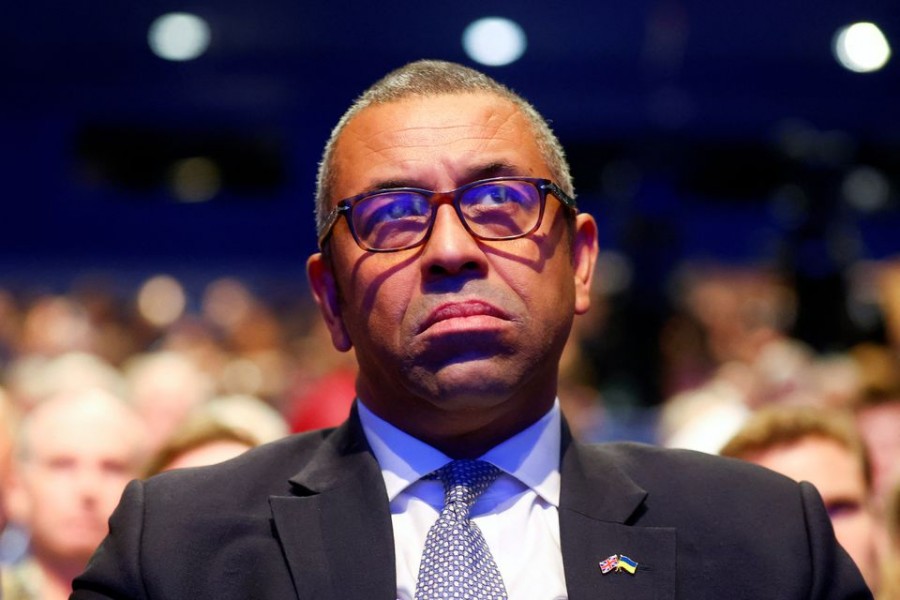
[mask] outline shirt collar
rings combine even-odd
[[[491,463],[533,490],[551,505],[558,507],[560,491],[559,461],[561,438],[561,414],[558,398],[549,411],[535,423],[486,452],[481,459]],[[447,464],[451,459],[438,450],[406,433],[374,414],[361,401],[357,401],[360,420],[367,439],[380,466],[390,502],[394,500],[402,491],[425,475]]]

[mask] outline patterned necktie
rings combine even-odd
[[[477,600],[507,600],[507,594],[499,571],[478,526],[469,520],[469,511],[475,501],[502,472],[487,462],[468,460],[456,460],[428,475],[425,479],[437,479],[443,483],[445,494],[445,504],[436,521],[428,533],[419,570],[415,596],[416,600],[470,599]]]

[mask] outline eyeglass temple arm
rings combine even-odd
[[[558,185],[552,182],[544,183],[544,189],[556,196],[565,206],[576,212],[578,211],[576,200],[563,191]]]
[[[329,213],[318,232],[318,246],[321,249],[325,241],[331,233],[336,222],[340,218],[341,214],[347,212],[350,207],[342,203],[333,209]]]

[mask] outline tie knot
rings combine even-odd
[[[497,478],[503,471],[489,463],[478,460],[455,460],[425,477],[439,480],[443,483],[445,495],[445,505],[449,507],[455,505],[464,510],[466,514],[476,500]]]

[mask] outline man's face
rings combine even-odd
[[[836,442],[823,437],[811,436],[790,444],[777,446],[750,458],[751,461],[781,473],[798,481],[805,480],[816,486],[823,499],[832,521],[837,539],[854,560],[871,586],[877,571],[877,562],[873,540],[875,531],[872,513],[869,509],[868,496],[862,466],[857,458],[848,450]]]
[[[17,490],[20,519],[30,530],[35,553],[63,560],[86,561],[107,533],[107,522],[127,482],[136,476],[139,423],[135,417],[126,416],[104,404],[100,406],[68,406],[57,412],[40,415],[31,426],[28,458],[20,463]]]
[[[526,425],[548,409],[555,395],[557,364],[575,313],[587,311],[590,281],[596,249],[596,226],[588,214],[577,215],[573,245],[569,243],[564,207],[558,200],[548,195],[543,222],[538,230],[525,238],[499,242],[480,242],[467,233],[451,205],[440,206],[430,238],[424,246],[392,253],[369,253],[357,247],[343,219],[338,222],[329,241],[330,261],[314,254],[308,266],[313,289],[339,350],[355,347],[360,369],[357,393],[374,412],[424,439],[494,424],[498,431]],[[526,120],[511,102],[484,93],[407,99],[362,110],[346,127],[337,143],[335,201],[377,188],[409,186],[445,192],[479,179],[506,175],[551,178]]]

